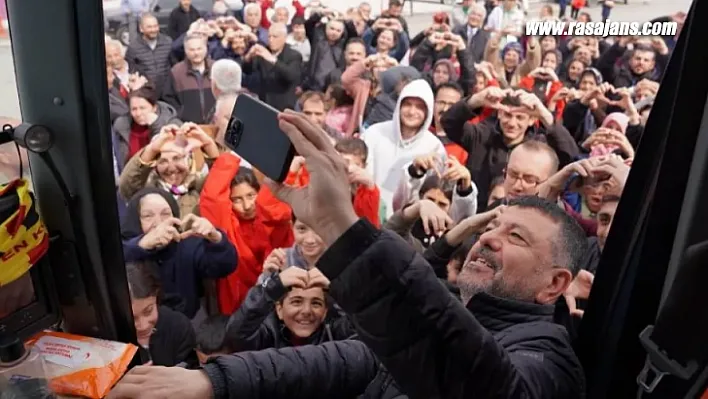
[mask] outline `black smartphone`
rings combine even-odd
[[[288,137],[279,127],[278,115],[279,111],[258,99],[242,93],[237,99],[225,135],[225,144],[232,150],[247,161],[267,177],[278,182],[283,182],[286,178],[291,164],[296,152]]]

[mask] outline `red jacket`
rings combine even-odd
[[[359,185],[352,199],[354,209],[357,216],[365,218],[376,227],[380,227],[380,219],[379,215],[380,203],[380,193],[378,187],[369,188],[363,185]],[[304,166],[299,172],[289,172],[284,184],[297,187],[306,187],[309,183],[309,173]]]
[[[288,205],[277,200],[266,186],[261,187],[256,200],[256,217],[252,220],[240,220],[232,208],[232,203],[230,199],[231,181],[240,168],[240,158],[230,153],[225,153],[218,158],[210,170],[200,196],[200,214],[217,227],[225,231],[230,242],[236,247],[238,254],[238,264],[235,272],[226,277],[217,280],[216,285],[219,308],[223,314],[230,315],[236,311],[245,298],[249,289],[255,285],[261,272],[264,260],[274,248],[287,248],[293,245],[293,235],[291,225],[291,210]]]

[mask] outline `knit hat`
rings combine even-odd
[[[501,54],[502,58],[503,59],[508,51],[514,51],[518,53],[519,54],[519,58],[523,58],[524,54],[523,48],[522,47],[520,43],[516,42],[510,42],[505,45],[503,49]]]

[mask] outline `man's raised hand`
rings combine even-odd
[[[279,115],[279,127],[289,138],[298,154],[304,158],[310,174],[310,181],[307,187],[296,188],[266,179],[266,184],[279,199],[289,204],[297,217],[314,230],[326,243],[331,244],[359,219],[352,206],[347,164],[335,149],[326,132],[309,121],[304,115],[287,110]]]

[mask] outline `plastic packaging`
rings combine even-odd
[[[31,398],[50,399],[55,397],[49,387],[44,361],[40,353],[36,349],[28,350],[22,342],[15,336],[5,336],[0,339],[0,399]]]
[[[38,334],[29,341],[44,359],[50,387],[56,394],[77,396],[100,399],[107,395],[114,384],[122,377],[136,352],[138,348],[134,345],[63,333],[49,331]]]

